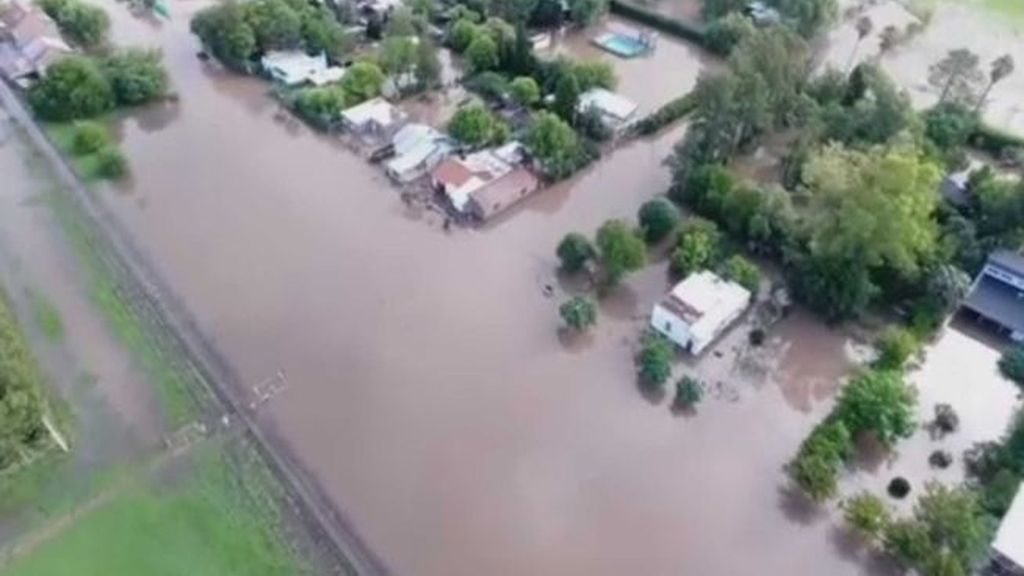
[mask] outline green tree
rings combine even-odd
[[[838,16],[838,0],[772,0],[772,3],[787,20],[793,22],[794,28],[803,36],[809,38],[827,30],[836,20]]]
[[[521,76],[514,79],[509,86],[512,98],[516,103],[525,108],[530,108],[540,100],[540,89],[536,82],[533,78],[526,76]]]
[[[425,37],[421,37],[417,47],[416,62],[415,67],[417,79],[421,87],[429,89],[437,86],[441,83],[442,66],[437,54],[437,49],[431,40]]]
[[[710,267],[717,258],[721,235],[714,223],[703,219],[695,218],[686,221],[679,233],[677,244],[670,257],[671,267],[674,272],[681,276],[687,276],[702,269]]]
[[[1017,345],[1007,350],[1001,357],[998,363],[998,367],[1002,375],[1016,384],[1020,387],[1024,389],[1024,346]]]
[[[578,332],[584,331],[595,324],[597,320],[597,314],[595,305],[591,300],[583,296],[576,295],[564,302],[559,308],[559,313],[568,328]]]
[[[97,174],[101,177],[110,180],[114,180],[122,178],[128,171],[128,164],[127,160],[117,147],[111,145],[103,148],[97,152],[96,157]]]
[[[87,48],[95,48],[105,43],[110,26],[109,17],[104,9],[76,0],[42,0],[39,4],[43,11],[55,21],[63,34],[78,45]]]
[[[728,56],[739,43],[747,36],[754,33],[755,28],[749,18],[738,13],[731,13],[723,17],[712,21],[707,25],[705,36],[708,49],[721,55]]]
[[[691,376],[687,375],[679,379],[676,384],[676,394],[674,402],[677,407],[686,408],[691,408],[701,402],[704,396],[704,390],[701,386],[700,382]]]
[[[979,57],[967,48],[951,50],[942,60],[932,65],[928,71],[928,83],[940,91],[939,102],[952,101],[968,107],[975,105],[979,98],[979,89],[986,77],[981,70]]]
[[[243,69],[256,50],[256,40],[254,31],[246,21],[242,7],[233,1],[204,8],[196,13],[190,21],[190,29],[220,62],[231,68],[238,70]]]
[[[708,22],[713,21],[733,13],[739,13],[748,5],[748,0],[703,0],[702,7],[703,16]]]
[[[992,62],[989,74],[989,80],[978,101],[974,113],[978,113],[984,105],[992,88],[998,83],[1012,74],[1015,68],[1015,62],[1011,54],[1005,54]]]
[[[449,42],[453,50],[458,53],[463,53],[480,33],[478,25],[468,18],[462,18],[456,22],[452,27],[449,36]]]
[[[388,36],[380,44],[378,60],[384,72],[394,76],[402,76],[410,73],[414,70],[417,60],[417,45],[411,37],[401,36]]]
[[[644,236],[645,241],[652,244],[661,241],[674,231],[679,222],[679,211],[667,200],[660,198],[656,198],[644,203],[638,211],[638,220]]]
[[[571,17],[574,22],[581,26],[589,26],[595,23],[608,12],[608,4],[607,0],[571,0],[569,4]]]
[[[609,62],[602,60],[593,60],[589,61],[576,62],[571,65],[568,73],[576,79],[577,85],[577,89],[581,92],[585,92],[595,88],[603,88],[608,90],[612,90],[618,85],[618,79],[613,67]]]
[[[473,71],[478,73],[494,69],[499,63],[497,43],[486,35],[477,35],[471,42],[467,48],[465,53],[468,60]]]
[[[357,62],[351,66],[341,81],[340,84],[345,96],[345,106],[352,106],[380,95],[385,79],[384,74],[378,66],[370,62]]]
[[[853,435],[841,419],[831,416],[815,428],[802,444],[797,456],[787,467],[787,472],[796,485],[809,497],[816,502],[823,502],[835,495],[838,489],[838,478],[841,465],[851,455],[853,448]]]
[[[241,5],[247,22],[253,31],[257,45],[262,51],[279,50],[286,50],[298,48],[302,41],[302,23],[299,14],[284,0],[250,0]]]
[[[625,275],[642,267],[645,263],[646,249],[642,240],[622,221],[613,219],[605,222],[597,232],[596,243],[603,272],[605,285],[610,287],[616,285]]]
[[[344,89],[334,86],[304,88],[297,95],[295,101],[295,108],[299,115],[317,125],[324,127],[340,119],[341,113],[347,106],[347,98]]]
[[[674,351],[671,343],[659,334],[649,332],[643,336],[641,350],[636,359],[637,374],[642,385],[654,388],[659,388],[665,384],[671,376],[672,362],[674,355]]]
[[[339,23],[327,8],[322,6],[318,8],[309,8],[301,13],[301,34],[305,48],[310,53],[324,53],[335,59],[339,59],[351,50],[353,42]]]
[[[891,511],[881,499],[874,495],[865,491],[854,496],[843,503],[844,519],[850,527],[864,538],[870,541],[880,541],[886,530],[891,521]]]
[[[719,272],[724,278],[737,283],[755,295],[758,293],[761,281],[761,276],[760,271],[756,265],[740,255],[734,255],[724,261],[720,267]]]
[[[448,132],[454,138],[472,147],[480,147],[490,144],[500,144],[499,139],[502,134],[508,135],[501,127],[504,123],[482,104],[473,104],[458,109],[448,124]]]
[[[937,553],[931,541],[928,531],[928,527],[919,521],[912,519],[900,519],[890,522],[884,532],[884,549],[892,556],[911,566],[918,566],[923,565],[927,562]]]
[[[527,135],[526,142],[534,156],[544,168],[547,173],[555,177],[563,176],[572,172],[579,163],[579,157],[583,154],[578,137],[571,127],[557,116],[548,112],[540,112],[534,116]]]
[[[385,37],[415,37],[418,33],[417,23],[418,19],[411,8],[407,6],[397,6],[388,17],[387,23],[384,30]]]
[[[45,412],[45,401],[42,393],[43,377],[13,313],[7,304],[7,298],[0,298],[0,372],[3,376],[0,380],[0,423],[0,469],[8,470],[15,462],[24,461],[26,454],[41,446],[48,436],[42,420]]]
[[[165,97],[169,86],[169,79],[162,62],[162,56],[159,51],[134,48],[129,48],[112,53],[101,61],[102,71],[108,79],[113,92],[116,103],[123,106],[134,106],[144,104]]]
[[[854,435],[870,431],[884,447],[891,448],[899,439],[909,437],[915,430],[914,412],[917,400],[915,392],[904,384],[901,373],[893,371],[868,370],[854,376],[841,392],[834,412]]]
[[[79,155],[86,155],[94,153],[109,144],[111,140],[108,132],[103,125],[92,121],[81,121],[75,123],[74,128],[71,147],[74,154]]]
[[[947,102],[939,104],[925,112],[924,116],[926,137],[942,151],[947,151],[960,148],[966,144],[969,136],[976,130],[979,121],[977,116],[968,108],[953,102]]]
[[[878,290],[871,277],[872,271],[883,271],[905,279],[914,279],[920,271],[921,262],[933,254],[937,244],[937,230],[933,216],[937,200],[935,192],[940,173],[934,165],[921,159],[912,151],[896,149],[861,152],[832,145],[812,157],[803,170],[804,180],[811,197],[808,223],[810,232],[810,255],[803,263],[800,275],[801,290],[810,303],[835,319],[858,314]]]
[[[95,62],[83,56],[69,56],[52,64],[44,77],[29,90],[28,100],[36,114],[48,121],[65,121],[75,119],[95,117],[113,108],[114,102],[113,92],[109,83]]]
[[[573,74],[565,74],[557,81],[555,92],[555,100],[552,109],[560,118],[571,125],[575,122],[580,93],[578,82]]]
[[[568,273],[576,273],[583,269],[587,261],[591,260],[596,254],[594,247],[584,235],[574,232],[566,235],[557,246],[556,253],[560,261],[562,270]]]
[[[916,337],[906,329],[895,327],[890,327],[885,330],[876,341],[875,346],[878,352],[878,356],[875,363],[878,368],[889,370],[900,370],[917,350],[918,344]]]

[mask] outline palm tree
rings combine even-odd
[[[981,110],[993,86],[1013,73],[1015,66],[1014,58],[1009,54],[1005,54],[992,62],[989,77],[989,82],[977,104],[975,110],[976,115]]]
[[[857,34],[857,39],[850,54],[846,68],[849,71],[860,44],[864,38],[868,36],[873,31],[873,21],[867,16],[862,16],[856,23],[855,27]]]

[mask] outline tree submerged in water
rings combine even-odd
[[[694,407],[701,402],[704,396],[704,390],[700,382],[692,376],[687,375],[682,377],[676,384],[676,394],[674,402],[677,408],[689,409]]]
[[[636,360],[638,376],[641,384],[652,389],[659,388],[667,382],[671,375],[671,364],[674,352],[672,345],[668,340],[659,334],[653,332],[649,332],[643,336],[641,351]]]
[[[596,324],[597,318],[596,308],[593,302],[587,297],[577,295],[563,303],[559,308],[559,313],[568,328],[577,332],[582,332]]]

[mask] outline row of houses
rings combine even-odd
[[[48,67],[61,58],[73,52],[72,48],[62,39],[57,24],[38,7],[22,0],[0,1],[0,74],[10,82],[25,87],[44,75]]]

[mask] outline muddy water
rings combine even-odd
[[[953,49],[968,48],[979,56],[983,71],[987,77],[990,61],[1009,53],[1017,63],[1024,62],[1024,27],[976,2],[937,2],[932,20],[923,32],[903,45],[882,56],[881,65],[910,95],[916,107],[922,108],[933,105],[938,99],[939,91],[928,84],[928,68]],[[847,21],[830,34],[825,60],[842,70],[849,64],[878,56],[881,31],[890,24],[901,30],[915,18],[895,1],[882,3],[864,12],[874,23],[873,32],[856,47],[855,21]],[[986,120],[994,126],[1024,135],[1024,74],[1019,70],[994,86],[989,95],[983,113]]]
[[[781,488],[780,467],[825,411],[845,358],[846,339],[797,314],[769,333],[778,352],[772,378],[759,385],[735,381],[739,396],[710,398],[695,415],[673,415],[666,398],[646,398],[635,387],[630,356],[648,309],[668,287],[664,262],[649,267],[604,301],[599,327],[583,341],[558,338],[557,298],[544,298],[544,285],[558,286],[552,249],[567,230],[591,232],[608,217],[631,217],[640,203],[666,188],[669,174],[660,164],[681,132],[627,146],[570,182],[548,189],[489,227],[445,233],[434,216],[407,209],[380,173],[324,138],[278,121],[264,83],[218,72],[197,62],[186,22],[198,3],[176,3],[172,22],[161,25],[129,18],[122,7],[108,3],[119,42],[162,46],[181,99],[178,105],[126,119],[120,131],[135,177],[123,190],[100,190],[243,376],[254,383],[282,369],[289,386],[266,406],[262,421],[278,430],[391,568],[399,574],[449,575],[474,574],[862,574],[863,566],[835,552],[825,518],[809,514]],[[661,71],[640,60],[624,90],[653,107],[693,84],[699,64],[681,52]],[[734,343],[720,344],[723,359]]]

